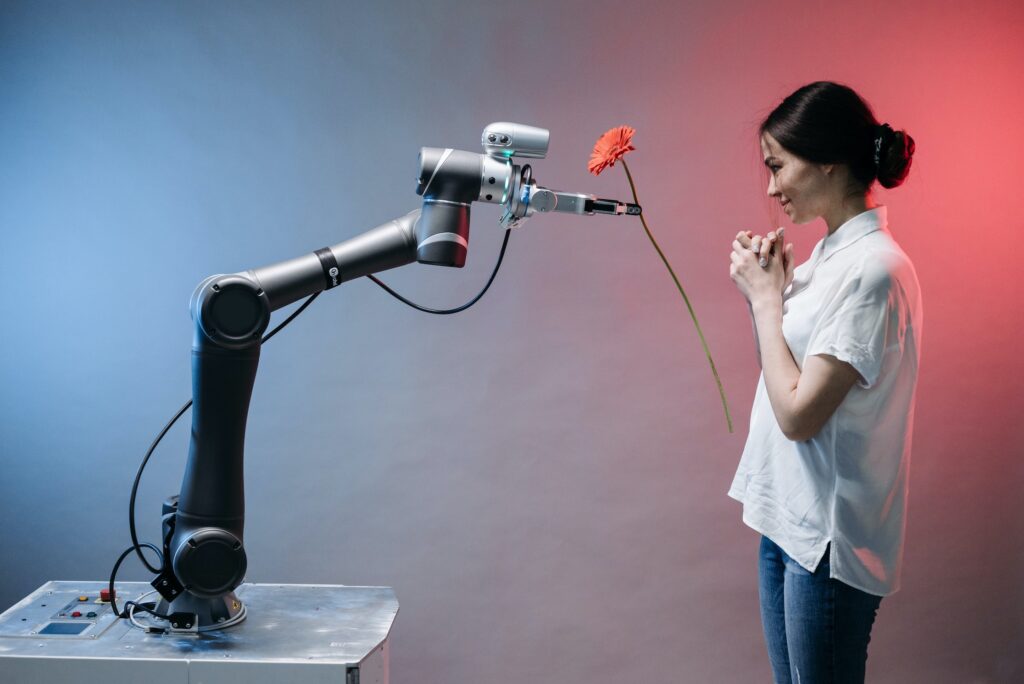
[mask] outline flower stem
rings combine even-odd
[[[640,217],[644,230],[670,274],[688,309],[702,344],[719,391],[728,426],[729,432],[733,433],[733,426],[724,389],[704,336],[693,308],[679,280],[649,228],[643,212]],[[640,205],[633,178],[625,159],[620,159],[629,181],[635,204]]]

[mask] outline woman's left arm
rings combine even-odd
[[[838,407],[859,377],[858,372],[849,364],[827,355],[808,356],[802,372],[794,359],[782,332],[782,294],[787,278],[782,255],[771,255],[771,248],[776,239],[775,233],[769,233],[763,242],[755,242],[752,249],[737,240],[733,242],[730,276],[750,304],[760,345],[761,362],[767,393],[779,426],[785,436],[792,441],[803,441],[817,434]],[[766,268],[759,265],[759,258],[766,258]]]
[[[802,372],[796,363],[782,333],[782,303],[780,294],[777,302],[767,297],[751,301],[761,346],[761,357],[766,389],[779,426],[785,436],[792,441],[807,440],[817,434],[839,406],[860,376],[850,364],[825,354],[807,357]]]

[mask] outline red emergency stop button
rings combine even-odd
[[[106,588],[100,590],[100,600],[104,602],[109,602],[116,594],[116,590],[113,592]]]

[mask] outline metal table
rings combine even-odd
[[[232,628],[188,636],[149,634],[114,616],[109,604],[99,602],[100,590],[108,585],[104,582],[50,581],[0,615],[0,682],[14,684],[80,684],[90,682],[146,682],[150,684],[388,684],[388,637],[399,607],[392,588],[309,585],[242,584],[235,592],[247,607],[247,619]],[[119,607],[126,599],[137,599],[152,589],[143,582],[118,582],[115,589]]]

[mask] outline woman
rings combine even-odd
[[[875,180],[888,189],[902,184],[909,170],[915,145],[909,134],[878,123],[867,104],[849,87],[818,81],[798,89],[769,114],[760,127],[762,155],[770,173],[768,195],[778,201],[794,225],[824,220],[828,232],[805,263],[793,268],[792,245],[784,245],[782,228],[763,237],[742,231],[732,245],[730,276],[749,304],[762,371],[753,404],[749,435],[729,495],[743,503],[743,521],[760,534],[759,591],[764,632],[775,682],[863,682],[870,632],[881,598],[898,590],[904,535],[908,469],[922,325],[921,299],[914,268],[887,228],[886,207],[877,204],[870,191]]]

